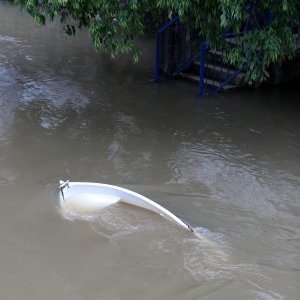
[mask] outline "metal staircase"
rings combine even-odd
[[[189,68],[180,73],[180,76],[185,79],[198,83],[203,79],[203,85],[205,89],[203,94],[215,93],[221,90],[226,91],[238,88],[244,86],[245,82],[244,83],[245,74],[242,70],[234,68],[234,67],[224,63],[224,55],[223,51],[212,50],[208,49],[206,55],[204,63],[203,77],[201,80],[201,63],[202,63],[200,59],[193,62]]]
[[[244,85],[245,74],[242,68],[237,68],[226,63],[224,57],[224,49],[211,49],[207,43],[192,35],[189,37],[187,31],[184,25],[180,23],[178,16],[167,23],[159,29],[157,33],[156,54],[155,81],[158,82],[162,78],[167,78],[180,77],[198,83],[199,87],[199,95],[204,96],[213,93],[217,93],[222,90],[225,91],[238,88]],[[232,34],[226,34],[224,38],[230,47],[234,47],[239,40]],[[241,58],[242,63],[245,58]]]

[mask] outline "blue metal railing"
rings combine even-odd
[[[167,23],[158,29],[156,36],[156,52],[155,75],[155,81],[159,82],[162,74],[166,77],[172,78],[174,75],[178,75],[184,70],[189,68],[193,62],[199,58],[201,54],[201,50],[196,48],[202,43],[196,41],[193,37],[189,38],[185,26],[179,22],[179,15]],[[175,30],[175,26],[179,27]]]
[[[167,77],[171,78],[175,75],[179,75],[184,71],[189,69],[195,61],[199,61],[199,95],[202,96],[208,94],[206,87],[213,85],[211,92],[216,93],[225,87],[241,73],[242,69],[230,73],[227,78],[223,78],[221,82],[217,80],[217,73],[222,73],[222,77],[226,74],[227,66],[225,69],[223,59],[218,62],[214,56],[214,61],[209,64],[207,62],[208,60],[207,55],[209,51],[209,45],[204,41],[197,41],[192,37],[188,39],[184,25],[180,24],[180,20],[179,16],[177,16],[158,29],[156,36],[156,52],[155,75],[155,81],[159,82],[162,74]],[[234,33],[224,34],[224,39],[231,38],[244,35],[244,31],[240,33]],[[170,59],[170,56],[175,56],[175,52],[177,56],[175,60]],[[168,49],[170,43],[174,49]],[[211,63],[213,66],[213,71],[207,67],[211,67]],[[212,75],[212,79],[208,79],[208,75]],[[178,26],[176,30],[175,30],[174,26]],[[164,35],[168,33],[169,37]],[[221,55],[223,57],[223,49]],[[167,52],[171,50],[171,54]],[[174,40],[169,41],[170,38]],[[214,74],[208,74],[212,72]]]
[[[217,93],[222,89],[226,88],[233,81],[237,84],[241,83],[244,67],[239,66],[238,69],[234,66],[230,66],[224,59],[224,49],[217,49],[220,51],[212,51],[209,46],[205,41],[198,41],[192,36],[188,41],[187,36],[187,31],[183,24],[181,24],[179,16],[175,17],[157,30],[156,41],[156,54],[155,77],[155,82],[159,81],[161,72],[165,75],[169,77],[180,74],[189,69],[199,60],[200,69],[199,72],[199,93],[201,97],[207,94],[206,87],[209,85],[213,87],[211,90],[213,93]],[[246,33],[253,30],[262,29],[271,26],[274,17],[272,12],[267,11],[259,14],[255,11],[256,0],[253,0],[245,6],[245,10],[248,14],[248,19],[241,25],[241,32],[233,33],[224,33],[222,38],[232,45],[229,47],[235,47]],[[167,40],[167,46],[172,45],[173,49],[162,49],[162,39],[168,30],[172,30],[171,36],[174,40]],[[300,13],[297,18],[296,24],[300,24]],[[261,55],[261,51],[257,51],[257,56]],[[294,31],[298,29],[299,25],[293,28]],[[245,65],[245,61],[244,63],[239,65]]]
[[[235,78],[243,71],[243,68],[240,68],[239,70],[235,72],[229,77],[218,87],[214,89],[213,88],[213,93],[215,94],[217,93],[233,80]]]
[[[161,27],[159,29],[156,34],[156,56],[155,75],[155,81],[158,82],[159,82],[160,77],[161,61],[161,48],[160,50],[161,44],[161,34],[164,32],[175,23],[179,21],[179,16],[176,16],[175,18],[171,20]]]
[[[205,94],[205,88],[204,84],[205,72],[206,52],[207,48],[208,49],[206,42],[204,40],[201,45],[201,49],[200,66],[200,70],[199,87],[199,94],[202,98]]]

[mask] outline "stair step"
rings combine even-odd
[[[222,59],[224,55],[224,51],[214,50],[209,50],[208,52],[210,61],[211,60],[215,60],[214,56],[217,56],[217,59],[218,61]],[[246,62],[246,58],[244,57],[240,57],[240,60],[244,63]]]
[[[199,82],[200,78],[199,76],[193,74],[185,73],[180,73],[181,77],[191,81],[198,82]],[[215,87],[217,87],[216,88],[221,86],[222,82],[221,82],[217,80],[213,80],[209,78],[205,78],[204,81],[205,84],[208,85]],[[237,86],[229,83],[223,87],[224,90],[228,90],[237,88]]]
[[[230,77],[232,76],[238,71],[226,66],[215,65],[210,63],[206,63],[205,66],[204,74],[205,77],[217,82],[223,82],[225,81]],[[245,72],[241,72],[234,76],[230,82],[231,85],[239,86],[243,86],[245,82],[245,76],[246,76]],[[187,73],[190,74],[199,75],[200,66],[200,62],[196,61]]]
[[[204,67],[214,71],[219,72],[225,73],[229,75],[233,75],[237,70],[235,70],[227,66],[224,66],[222,67],[218,65],[214,65],[209,63],[206,63]],[[246,75],[245,72],[242,72],[238,74],[237,77],[243,78]],[[199,68],[200,68],[200,61],[195,61],[194,64],[195,65]]]

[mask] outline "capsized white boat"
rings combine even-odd
[[[95,210],[103,208],[116,203],[121,202],[129,204],[155,212],[176,223],[182,227],[193,232],[193,230],[191,226],[176,216],[168,210],[157,203],[133,191],[117,186],[99,183],[81,182],[72,182],[68,181],[60,181],[59,189],[60,191],[60,202],[61,206],[67,203],[76,206],[80,206],[88,210]]]

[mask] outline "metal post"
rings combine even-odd
[[[176,16],[176,17],[165,24],[161,27],[159,29],[157,32],[156,37],[156,56],[155,75],[155,82],[159,82],[160,74],[160,45],[161,43],[160,36],[165,30],[176,22],[179,21],[179,16]]]
[[[155,82],[159,82],[160,65],[160,32],[157,32],[156,37],[156,57],[155,74]]]
[[[203,41],[201,46],[200,63],[200,70],[199,87],[199,94],[202,98],[204,95],[204,79],[205,65],[206,43],[207,42]]]

